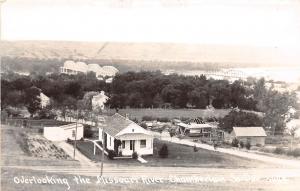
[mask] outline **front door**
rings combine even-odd
[[[135,149],[135,140],[130,140],[130,151],[131,149],[134,153]]]

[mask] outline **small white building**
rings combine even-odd
[[[43,108],[49,105],[50,103],[50,98],[41,92],[39,97],[41,101],[40,104],[41,102],[41,107]]]
[[[265,139],[267,135],[266,134],[265,130],[261,127],[233,127],[233,129],[231,133],[231,137],[234,138],[235,138],[245,143],[249,142],[252,146],[259,145],[264,146],[265,144]]]
[[[78,140],[82,138],[83,138],[83,130],[84,128],[82,124],[77,124],[77,135],[76,132],[76,123],[74,123],[70,124],[61,126],[53,127],[44,127],[44,131],[43,134],[45,138],[51,141],[65,141],[68,139],[75,140],[75,137],[77,141]]]
[[[100,94],[96,95],[92,97],[92,107],[94,111],[95,109],[100,108],[102,111],[105,107],[105,103],[108,101],[109,97],[105,95],[104,91],[101,91]]]
[[[151,132],[146,130],[134,122],[127,118],[117,113],[112,116],[105,117],[105,122],[103,127],[99,128],[99,140],[103,142],[104,148],[107,148],[109,150],[114,150],[118,154],[121,152],[123,156],[131,156],[133,152],[137,152],[138,155],[153,155],[153,137]]]

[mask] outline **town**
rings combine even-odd
[[[1,116],[0,137],[1,176],[0,190],[10,191],[111,190],[156,191],[175,190],[183,191],[202,190],[212,191],[216,190],[295,191],[300,189],[300,58],[299,2],[291,0],[254,1],[231,0],[227,1],[185,0],[64,0],[60,1],[46,0],[0,0],[0,48]]]

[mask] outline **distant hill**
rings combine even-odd
[[[48,65],[54,59],[56,63],[55,66],[62,65],[63,61],[70,59],[73,60],[79,60],[98,63],[101,65],[113,65],[120,68],[120,71],[147,69],[148,70],[155,70],[159,69],[164,70],[173,69],[178,70],[207,69],[223,67],[236,67],[279,66],[296,66],[297,63],[292,63],[295,59],[295,55],[290,55],[283,52],[276,48],[250,47],[215,45],[180,44],[164,43],[119,43],[75,42],[53,41],[2,41],[0,44],[0,55],[8,59],[3,63],[7,66],[12,60],[27,60],[29,63],[31,59],[41,63],[46,60]],[[15,64],[19,62],[14,61]]]

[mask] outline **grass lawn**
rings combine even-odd
[[[142,156],[149,163],[143,164],[133,159],[126,159],[110,160],[105,155],[105,163],[113,164],[118,165],[128,165],[151,166],[173,166],[188,167],[221,168],[241,168],[270,167],[271,165],[266,164],[262,162],[256,161],[235,156],[227,154],[224,154],[217,152],[200,149],[195,153],[193,147],[177,144],[156,139],[154,139],[154,152],[153,156]],[[95,156],[93,153],[93,143],[86,141],[78,141],[77,146],[82,153],[89,158],[94,161],[101,162],[101,152],[98,148]],[[160,158],[157,151],[161,148],[163,144],[167,144],[168,148],[169,154],[168,158]]]
[[[217,117],[215,118],[223,117],[228,114],[230,110],[228,109],[215,109],[214,112],[208,111],[204,109],[161,109],[158,108],[154,109],[120,109],[119,112],[122,115],[128,114],[130,118],[135,118],[141,121],[142,117],[145,116],[160,117],[158,118],[166,117],[170,119],[177,118],[185,117],[186,118],[194,118],[201,117],[205,118],[210,117]],[[111,114],[115,113],[115,110],[111,109],[107,111]]]
[[[208,168],[212,167],[223,168],[246,168],[265,167],[270,166],[262,162],[256,161],[235,156],[207,150],[198,148],[197,152],[194,151],[193,147],[173,143],[156,139],[154,139],[154,152],[153,156],[148,156],[142,157],[149,162],[145,165],[156,166],[173,166],[196,167],[203,167]],[[159,149],[161,148],[164,143],[168,146],[168,154],[169,152],[168,158],[160,158],[158,154]]]

